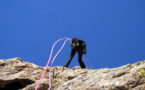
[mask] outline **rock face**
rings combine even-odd
[[[105,68],[93,70],[89,69],[81,69],[80,67],[76,67],[72,69],[64,68],[60,66],[53,67],[52,70],[52,89],[50,90],[145,90],[145,61],[144,61],[133,64],[130,64],[126,65],[116,68],[108,69],[110,68]],[[44,67],[40,67],[31,63],[25,62],[19,58],[11,58],[13,59],[1,60],[0,61],[0,90],[34,90],[37,84],[44,69]],[[48,77],[49,67],[38,89],[39,90],[47,90],[49,86],[48,82],[49,76]]]
[[[34,90],[36,84],[40,77],[42,72],[43,72],[43,68],[27,62],[22,61],[20,58],[15,58],[11,59],[5,60],[0,60],[0,90],[20,90],[18,89],[27,90]],[[41,90],[45,90],[49,87],[48,86],[46,78],[46,76],[43,81],[42,82],[42,83],[39,88]],[[43,84],[44,83],[46,84]]]

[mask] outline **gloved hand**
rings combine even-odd
[[[83,53],[86,54],[87,53],[86,49],[83,49]]]

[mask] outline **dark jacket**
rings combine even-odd
[[[71,43],[72,50],[73,49],[83,49],[84,54],[86,54],[86,43],[82,40],[78,38],[72,38]]]

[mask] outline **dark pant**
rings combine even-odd
[[[86,67],[83,61],[82,60],[83,52],[83,48],[75,48],[71,50],[71,53],[65,65],[64,66],[64,67],[68,67],[70,63],[76,52],[78,52],[78,61],[81,67],[82,68],[86,68]]]

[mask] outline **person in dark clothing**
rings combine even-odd
[[[82,58],[83,54],[86,54],[86,43],[82,40],[78,38],[72,38],[71,43],[70,41],[71,45],[71,49],[72,47],[70,55],[65,65],[64,66],[64,67],[68,67],[72,59],[76,53],[77,51],[78,55],[78,61],[81,67],[82,68],[86,68],[86,67],[83,61],[82,62]]]

